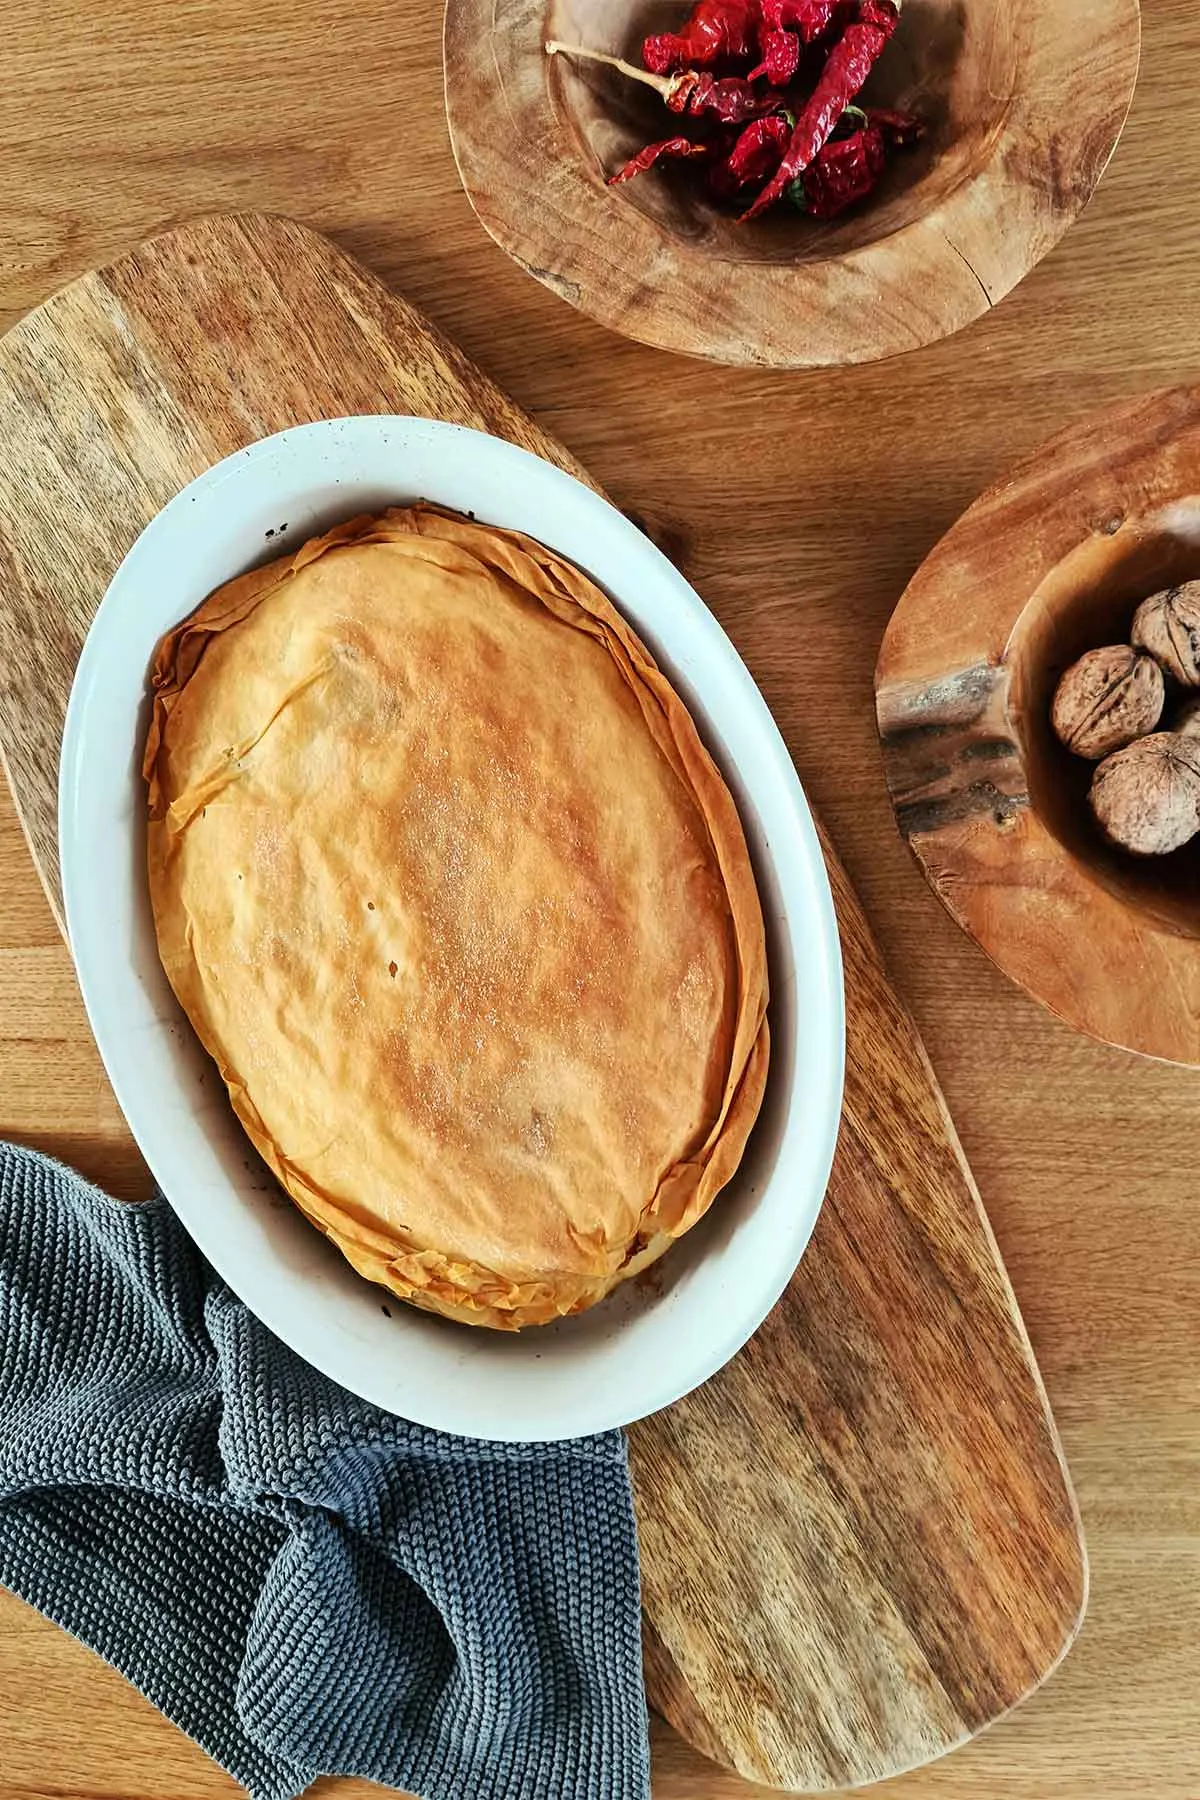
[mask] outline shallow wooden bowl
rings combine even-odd
[[[1133,611],[1142,597],[1200,574],[1200,387],[1171,389],[1102,414],[1060,436],[981,498],[948,533],[915,576],[890,620],[876,671],[877,713],[887,775],[898,823],[946,907],[1004,971],[1067,1022],[1102,1040],[1166,1060],[1200,1066],[1200,838],[1170,856],[1139,859],[1108,846],[1092,821],[1086,798],[1094,766],[1066,752],[1049,728],[1049,706],[1058,677],[1086,648],[1127,640]]]
[[[604,181],[641,143],[670,134],[672,116],[661,102],[610,71],[544,56],[548,37],[638,59],[641,37],[685,18],[688,1],[448,0],[445,24],[446,105],[454,151],[468,196],[485,228],[522,267],[603,324],[647,343],[724,362],[796,367],[865,362],[921,346],[963,328],[1008,292],[1050,249],[1085,205],[1117,142],[1133,94],[1140,47],[1139,0],[907,0],[899,29],[866,90],[878,102],[918,111],[930,127],[924,145],[896,158],[883,187],[863,210],[821,225],[783,206],[747,227],[700,199],[686,169],[659,170],[613,190]]]

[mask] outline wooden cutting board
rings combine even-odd
[[[1086,1563],[1072,1491],[1033,1357],[985,1216],[917,1032],[890,986],[855,895],[826,844],[843,939],[848,1005],[848,1072],[842,1134],[826,1204],[810,1249],[779,1307],[741,1355],[699,1393],[630,1432],[643,1561],[648,1686],[652,1700],[696,1747],[757,1781],[805,1792],[868,1782],[933,1758],[977,1733],[1038,1686],[1072,1642],[1085,1605]],[[72,671],[90,619],[115,567],[145,523],[192,476],[249,441],[302,420],[373,411],[422,413],[492,430],[579,474],[570,457],[404,303],[322,239],[286,220],[252,215],[206,219],[158,239],[55,296],[0,341],[0,744],[31,846],[60,922],[55,793],[59,740]]]

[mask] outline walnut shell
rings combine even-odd
[[[1137,855],[1162,855],[1178,849],[1200,831],[1200,739],[1162,731],[1138,740],[1108,757],[1095,771],[1089,797],[1098,824],[1112,842]]]
[[[1200,738],[1200,693],[1187,696],[1173,713],[1170,727],[1172,731],[1185,736]]]
[[[1186,687],[1200,687],[1200,581],[1193,581],[1152,596],[1139,606],[1134,616],[1131,635],[1134,646],[1152,655],[1167,674]]]
[[[1075,754],[1096,761],[1153,730],[1159,720],[1166,696],[1162,672],[1151,656],[1138,654],[1127,645],[1104,647],[1088,652],[1066,671],[1055,690],[1050,719],[1058,738]]]

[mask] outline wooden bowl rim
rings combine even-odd
[[[740,262],[680,238],[605,186],[599,171],[584,166],[554,98],[555,62],[542,54],[548,7],[536,0],[447,0],[444,24],[445,103],[453,153],[469,201],[490,236],[526,271],[601,324],[647,344],[728,364],[799,368],[838,366],[886,359],[952,335],[990,310],[1053,248],[1088,202],[1120,138],[1135,90],[1140,60],[1140,0],[1105,0],[1074,15],[1078,38],[1064,47],[1060,8],[1033,8],[1036,40],[1025,59],[1030,83],[1013,94],[981,168],[964,176],[929,212],[855,249],[803,262]],[[1094,70],[1090,109],[1062,106],[1062,76],[1111,32],[1117,50]],[[495,80],[482,85],[458,79],[482,33],[491,39]],[[621,253],[605,259],[601,278],[589,279],[588,264],[597,240],[614,249],[619,238]],[[1072,170],[1074,182],[1064,205],[1060,170]],[[979,239],[979,218],[1005,222]],[[490,180],[499,159],[504,179]]]
[[[1055,572],[1091,540],[1145,541],[1147,527],[1168,530],[1171,507],[1185,501],[1200,505],[1200,388],[1199,384],[1172,386],[1104,409],[1065,429],[992,484],[937,543],[901,596],[884,634],[875,675],[877,719],[886,778],[898,826],[943,906],[1005,974],[1069,1025],[1101,1041],[1164,1061],[1200,1067],[1200,921],[1193,935],[1114,892],[1094,869],[1064,845],[1029,803],[1019,728],[1012,726],[1010,772],[1020,765],[1020,785],[1005,793],[991,834],[982,812],[970,827],[941,836],[921,812],[907,781],[908,734],[920,734],[926,697],[952,695],[956,669],[994,686],[978,715],[978,739],[992,741],[1007,698],[1008,652],[1024,616]],[[1052,957],[1034,933],[1022,901],[1034,893],[1071,917],[1078,933],[1056,930]],[[929,714],[923,726],[936,733],[948,715],[943,707],[939,721]],[[1111,970],[1128,970],[1128,982],[1113,983]],[[1004,858],[989,854],[1002,839]]]

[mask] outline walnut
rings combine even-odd
[[[1110,841],[1138,855],[1165,855],[1177,849],[1200,831],[1200,740],[1176,733],[1160,732],[1136,741],[1102,761],[1094,774],[1089,799],[1099,825]]]
[[[1185,736],[1200,738],[1200,694],[1192,694],[1182,701],[1173,714],[1170,729]]]
[[[1165,671],[1184,687],[1200,687],[1200,581],[1193,581],[1152,596],[1139,605],[1134,617],[1131,635],[1134,646],[1151,654]]]
[[[1124,645],[1105,647],[1088,652],[1067,670],[1056,688],[1051,711],[1052,726],[1062,742],[1077,755],[1097,761],[1153,730],[1160,718],[1166,694],[1162,673],[1155,660]]]

